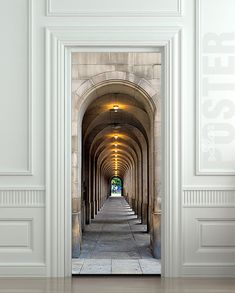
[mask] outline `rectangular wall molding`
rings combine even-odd
[[[45,189],[40,187],[36,187],[38,188],[30,188],[12,189],[8,188],[0,189],[0,208],[7,207],[17,207],[15,208],[24,207],[45,207]]]
[[[69,0],[65,1],[61,0],[47,0],[47,16],[68,17],[142,17],[173,17],[182,16],[182,0],[167,0],[163,1],[155,0],[150,0],[148,7],[152,7],[151,10],[144,9],[147,7],[143,1],[138,0],[134,2],[134,5],[130,2],[122,1],[117,2],[113,0],[107,1],[100,0],[99,2],[93,2],[93,5],[84,0],[77,1],[73,0]]]
[[[235,239],[234,235],[235,231],[235,220],[234,216],[235,208],[224,206],[223,207],[217,206],[212,207],[211,209],[209,205],[204,208],[195,206],[197,207],[184,208],[182,211],[182,275],[206,276],[215,275],[221,276],[225,275],[229,276],[234,275],[235,251]]]
[[[235,207],[235,188],[223,189],[224,188],[212,189],[206,188],[204,189],[188,188],[183,190],[183,202],[182,200],[183,207]]]
[[[4,235],[5,236],[0,238],[0,251],[2,252],[3,249],[9,250],[10,249],[14,251],[16,250],[18,252],[22,249],[32,250],[32,223],[33,219],[0,219],[0,235]]]
[[[196,38],[196,54],[197,58],[196,63],[197,78],[196,85],[197,92],[196,97],[197,114],[196,115],[196,173],[199,175],[235,175],[235,104],[234,100],[235,90],[234,80],[235,76],[235,35],[234,31],[235,21],[233,12],[235,8],[234,0],[196,0],[197,7],[196,26],[197,31]]]
[[[26,158],[27,162],[25,163],[26,167],[25,169],[10,167],[12,168],[7,169],[2,166],[0,168],[0,176],[33,176],[33,150],[32,120],[32,111],[33,107],[32,102],[32,97],[33,93],[32,86],[32,79],[33,81],[32,75],[33,71],[32,69],[33,65],[32,58],[32,46],[33,42],[32,37],[32,26],[33,28],[32,22],[33,0],[26,0],[27,5],[27,9],[26,14],[28,18],[27,21],[27,32],[26,30],[27,38],[27,54],[28,58],[27,71],[27,139],[27,154]],[[13,37],[15,36],[10,36]],[[12,91],[11,92],[12,95]]]
[[[182,266],[182,272],[181,274],[183,278],[183,276],[190,277],[202,277],[200,276],[207,277],[217,277],[215,276],[228,278],[229,277],[234,277],[234,269],[235,263],[210,263],[212,262],[207,263],[207,262],[198,264],[192,263],[188,262],[190,263],[184,263]]]
[[[28,206],[18,205],[20,206],[9,205],[9,202],[7,208],[0,207],[0,264],[0,276],[24,276],[28,275],[35,276],[45,276],[46,265],[45,246],[45,228],[46,224],[45,219],[45,209],[38,204],[36,208],[36,202],[29,199],[33,194],[27,194],[30,190],[22,190],[18,192],[24,192],[24,200]],[[8,190],[10,198],[12,194],[11,190]],[[30,206],[35,208],[27,208]],[[31,270],[27,269],[31,266]],[[40,190],[35,191],[36,192],[40,192]]]
[[[225,219],[219,218],[221,219],[198,219],[199,223],[199,251],[204,249],[210,249],[210,251],[213,249],[231,249],[235,250],[235,219]]]

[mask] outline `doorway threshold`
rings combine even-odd
[[[161,275],[161,265],[160,260],[154,259],[72,259],[72,274],[75,275]]]

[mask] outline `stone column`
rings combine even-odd
[[[161,185],[161,174],[162,170],[161,165],[161,124],[160,109],[160,105],[159,105],[157,117],[155,118],[154,131],[155,146],[154,155],[156,159],[155,162],[155,187],[155,194],[153,203],[152,224],[152,250],[154,257],[160,259],[161,257],[161,198],[162,194]]]
[[[153,256],[158,259],[161,259],[161,213],[160,211],[158,212],[153,212],[152,215],[152,221],[153,233],[151,233],[152,237],[151,242],[152,242],[151,244]]]
[[[151,241],[152,252],[154,257],[158,259],[161,259],[161,213],[162,215],[161,208],[161,199],[162,198],[158,197],[155,202],[154,211],[153,209],[152,216]]]
[[[147,204],[146,200],[144,200],[141,205],[142,214],[141,218],[142,220],[142,224],[143,224],[147,225],[148,219],[148,202]],[[146,197],[148,197],[147,191],[145,194]]]
[[[142,193],[143,193],[141,205],[141,214],[142,224],[147,224],[148,214],[148,199],[149,195],[148,188],[148,174],[149,172],[148,167],[147,149],[144,149],[143,152],[143,161],[142,184]]]
[[[82,234],[81,221],[82,223],[81,216],[81,192],[78,192],[79,183],[78,176],[79,176],[78,171],[78,146],[79,148],[78,139],[78,112],[77,108],[78,96],[73,92],[72,103],[72,176],[71,180],[72,188],[71,187],[72,195],[72,258],[78,258],[80,254],[81,246]]]
[[[81,248],[81,234],[82,236],[81,229],[81,208],[79,202],[80,202],[78,198],[73,198],[72,201],[72,257],[74,258],[78,258],[80,254]]]
[[[85,205],[86,213],[86,223],[87,225],[91,223],[91,203],[88,201],[86,201],[86,207]]]

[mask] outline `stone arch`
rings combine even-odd
[[[148,191],[151,196],[150,204],[152,210],[148,212],[148,223],[153,222],[153,227],[151,233],[153,252],[156,257],[160,257],[159,244],[159,231],[155,232],[155,222],[159,229],[159,216],[157,220],[152,218],[152,214],[159,215],[160,208],[160,201],[161,191],[159,186],[161,186],[161,176],[159,168],[160,156],[159,152],[161,148],[161,109],[160,96],[156,89],[146,80],[130,73],[119,71],[111,71],[98,74],[83,82],[78,88],[73,91],[72,102],[73,107],[72,120],[72,156],[73,160],[72,169],[73,167],[72,178],[73,226],[73,254],[76,255],[79,253],[79,248],[82,234],[81,227],[85,221],[81,216],[82,204],[81,199],[86,191],[83,187],[83,182],[81,182],[81,155],[82,151],[81,140],[82,133],[81,130],[83,117],[87,109],[96,98],[105,94],[113,92],[118,92],[132,96],[144,103],[151,122],[150,133],[150,141],[145,154],[145,161],[149,164],[148,169],[150,180],[146,183],[148,186]],[[140,187],[144,189],[146,187]]]

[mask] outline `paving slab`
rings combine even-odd
[[[107,259],[98,259],[100,260],[94,259],[85,259],[84,263],[81,269],[80,274],[111,274],[111,260]]]
[[[153,259],[139,259],[139,263],[143,274],[161,274],[161,264],[159,260]]]
[[[112,262],[112,274],[142,274],[142,271],[138,260],[127,260],[113,259]]]

